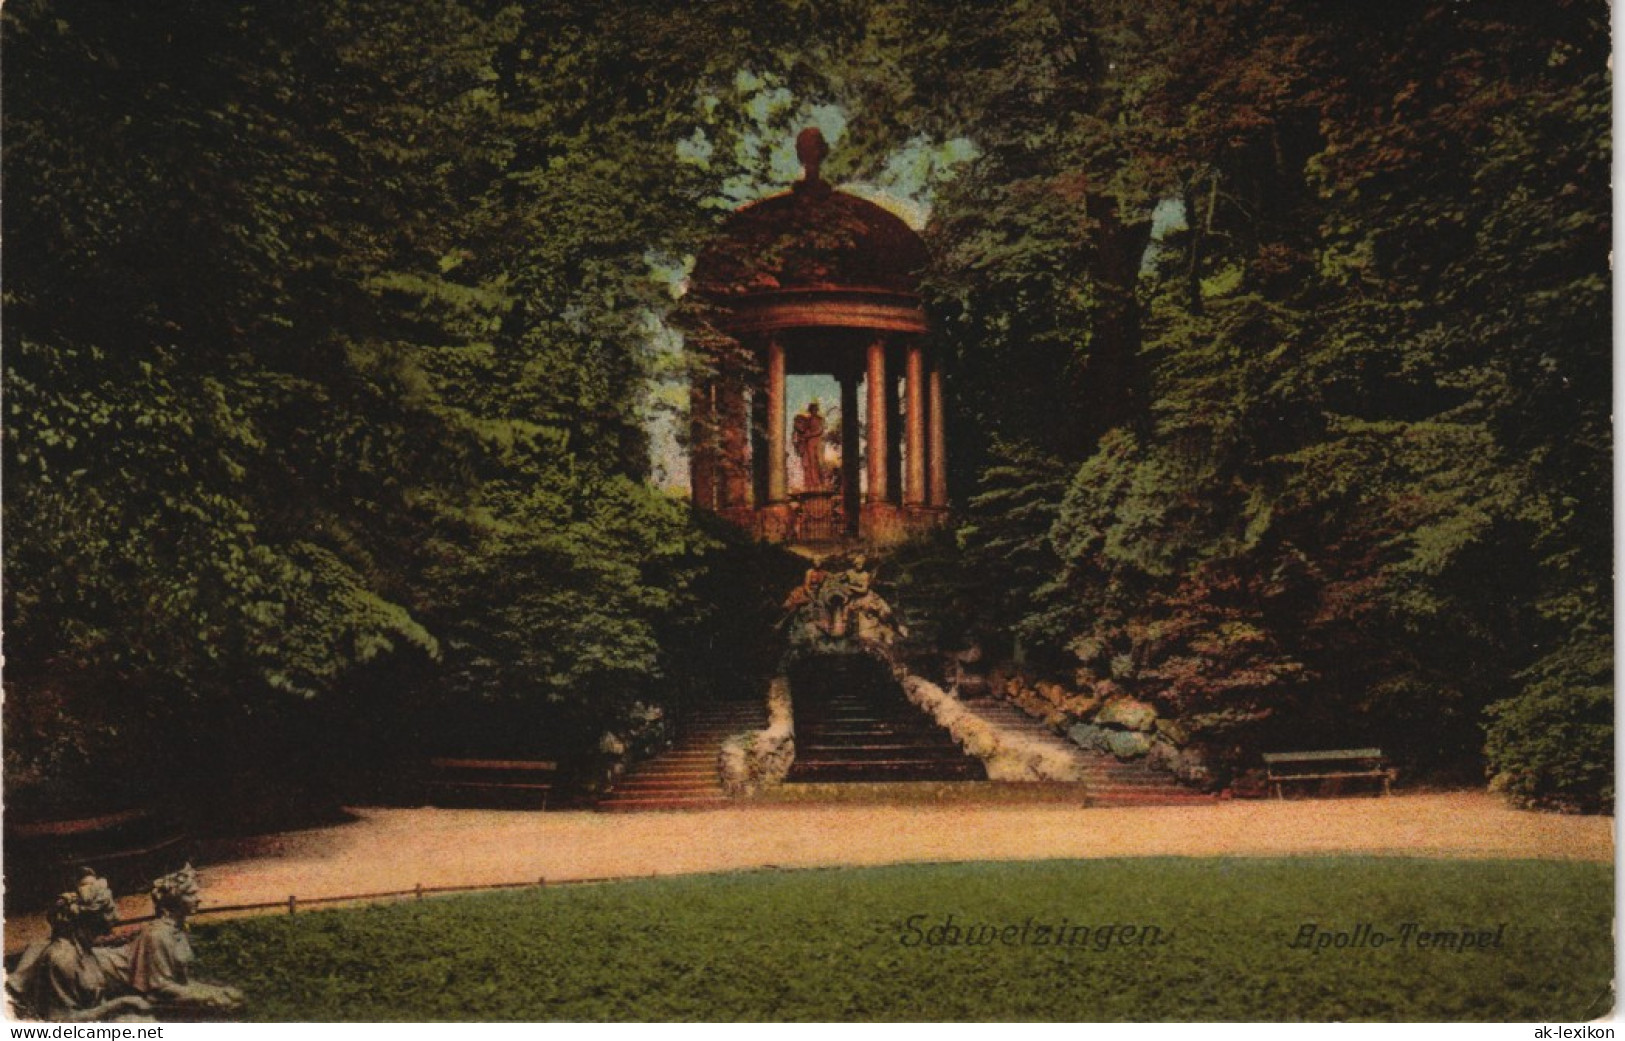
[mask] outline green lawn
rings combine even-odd
[[[1608,864],[1330,857],[1281,859],[1137,859],[740,873],[493,894],[198,926],[196,940],[203,976],[244,987],[254,1018],[272,1021],[469,1020],[1586,1020],[1611,1008],[1613,869]],[[1292,948],[1305,925],[1352,933],[1362,923],[1389,938],[1379,947]],[[1015,926],[991,945],[927,943],[951,913],[954,925]],[[1420,949],[1417,934],[1465,931],[1486,942],[1499,930],[1500,947]]]

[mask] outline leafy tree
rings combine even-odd
[[[265,773],[302,747],[312,764],[361,743],[387,758],[413,746],[371,740],[374,730],[423,746],[445,737],[428,722],[504,704],[527,706],[520,745],[595,744],[639,705],[698,687],[707,662],[675,658],[681,636],[711,610],[690,592],[722,543],[696,529],[681,506],[647,487],[643,400],[661,314],[672,305],[661,258],[682,257],[715,223],[718,186],[752,168],[733,148],[752,124],[738,69],[793,70],[780,45],[822,16],[790,11],[757,33],[744,3],[673,13],[660,4],[528,6],[440,0],[406,9],[370,0],[280,6],[171,0],[136,11],[95,0],[25,0],[6,8],[6,442],[8,777],[60,782],[72,759],[104,768],[135,732],[199,777]],[[54,714],[97,747],[66,747],[38,723]],[[719,147],[712,160],[685,163],[677,146],[701,133]],[[194,726],[222,740],[191,741]]]
[[[1605,763],[1608,607],[1606,29],[1586,4],[1408,3],[1406,18],[1334,1],[1302,6],[1260,0],[1239,4],[1021,4],[994,21],[954,4],[889,4],[888,46],[911,34],[910,88],[892,93],[939,135],[966,135],[979,153],[936,201],[937,291],[955,358],[956,445],[990,443],[989,433],[1026,439],[1077,468],[1064,497],[1029,481],[1024,517],[1053,509],[1051,577],[1012,567],[1004,574],[1015,597],[988,597],[987,625],[1014,627],[1047,648],[1050,669],[1075,659],[1080,681],[1159,700],[1244,762],[1260,745],[1380,741],[1408,763],[1449,773],[1481,763],[1486,707],[1525,683],[1527,693],[1494,709],[1489,752],[1501,785],[1523,798],[1597,806]],[[971,542],[1014,526],[996,514],[1011,500],[1008,464],[966,451],[987,493],[971,502]],[[1028,531],[1018,541],[1041,561],[1047,539]],[[1539,721],[1569,736],[1558,755]],[[1012,623],[1000,615],[1012,599],[1028,605]]]
[[[421,465],[440,455],[433,436],[407,447],[390,434],[433,421],[376,375],[348,365],[342,340],[312,331],[362,301],[324,273],[327,243],[311,210],[324,169],[293,164],[303,115],[292,108],[299,70],[289,41],[307,37],[311,22],[292,10],[261,18],[209,5],[177,5],[170,19],[113,5],[29,3],[6,10],[6,168],[15,203],[6,208],[6,361],[7,605],[13,663],[6,680],[19,709],[33,696],[69,707],[68,718],[119,718],[125,730],[143,720],[158,733],[181,726],[195,699],[240,699],[249,707],[276,691],[309,697],[394,644],[435,652],[435,641],[392,594],[360,529],[395,512],[386,476],[412,451]],[[31,734],[14,729],[7,756],[27,758]]]

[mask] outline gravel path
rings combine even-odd
[[[692,873],[768,867],[806,867],[911,862],[1148,856],[1257,856],[1349,853],[1441,857],[1613,860],[1613,819],[1515,811],[1483,792],[1369,798],[1235,801],[1196,806],[1079,809],[1065,805],[865,806],[764,806],[695,813],[526,812],[430,809],[364,809],[349,823],[237,842],[232,856],[201,869],[206,906],[301,899],[434,886]],[[45,931],[38,915],[6,922],[5,947],[9,953]],[[127,917],[149,913],[145,898],[122,901]]]

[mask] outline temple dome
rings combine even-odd
[[[928,257],[923,241],[902,219],[871,201],[834,189],[821,180],[802,180],[794,189],[744,206],[729,218],[716,240],[698,257],[691,280],[694,290],[719,303],[742,296],[791,290],[860,290],[915,294]]]

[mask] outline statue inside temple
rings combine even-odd
[[[823,491],[828,484],[824,470],[822,454],[827,427],[818,402],[815,398],[808,405],[805,411],[795,416],[793,423],[793,442],[801,473],[801,491]]]

